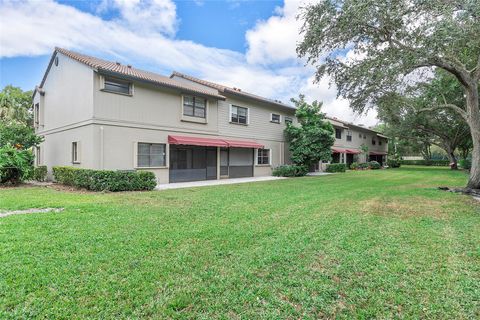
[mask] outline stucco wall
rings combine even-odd
[[[218,133],[217,102],[215,99],[209,99],[207,108],[206,123],[187,122],[183,114],[182,92],[152,86],[142,83],[134,82],[134,92],[132,96],[124,95],[101,91],[101,75],[95,74],[95,88],[94,93],[95,101],[94,116],[96,119],[109,120],[121,123],[130,123],[150,125],[165,129],[191,132],[206,133]]]
[[[51,171],[53,166],[71,166],[85,168],[97,168],[95,159],[94,140],[94,131],[92,125],[85,125],[77,128],[59,131],[44,135],[44,141],[40,145],[41,154],[40,165],[47,165],[51,178]],[[78,142],[78,163],[72,163],[72,142]]]
[[[39,94],[36,95],[40,101],[41,125],[38,131],[41,132],[80,122],[92,118],[93,114],[93,73],[92,69],[63,55],[58,52],[58,67],[53,62],[43,87],[45,94],[41,99]]]

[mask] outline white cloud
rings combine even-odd
[[[228,85],[242,88],[247,91],[286,102],[303,91],[311,101],[315,99],[324,101],[324,110],[330,115],[352,121],[356,120],[345,101],[336,99],[336,88],[329,88],[325,79],[319,84],[312,84],[313,67],[304,67],[296,57],[295,46],[298,37],[295,17],[299,2],[287,0],[284,7],[277,9],[277,14],[266,21],[261,21],[246,35],[249,46],[247,54],[205,46],[189,41],[178,40],[173,37],[178,26],[178,19],[175,6],[170,0],[158,0],[141,3],[137,1],[105,0],[98,10],[118,10],[118,17],[107,21],[95,15],[49,0],[41,1],[4,2],[0,2],[0,9],[2,16],[0,23],[0,57],[31,56],[50,54],[55,46],[62,47],[130,64],[148,66],[149,70],[166,74],[172,70],[176,70]],[[376,123],[371,114],[364,123],[369,125]],[[269,66],[274,61],[277,65]]]
[[[276,14],[265,21],[259,21],[254,28],[250,30],[246,33],[246,37],[248,49],[247,54],[247,62],[252,63],[269,64],[283,62],[287,60],[297,60],[296,45],[300,38],[299,34],[301,22],[295,18],[299,12],[298,8],[303,2],[296,0],[285,0],[284,7],[276,7]]]
[[[150,0],[146,1],[136,0],[111,0],[112,6],[118,8],[120,15],[119,23],[127,23],[129,28],[140,31],[159,31],[172,37],[175,33],[177,28],[178,22],[176,14],[176,5],[170,0]]]

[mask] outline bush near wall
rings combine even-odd
[[[399,168],[401,165],[401,161],[397,159],[388,159],[387,162],[388,167],[391,168]]]
[[[404,165],[415,165],[434,166],[449,166],[450,163],[449,160],[401,160],[401,164]]]
[[[34,180],[42,182],[46,180],[47,174],[47,166],[38,166],[34,168],[33,174],[33,178]]]
[[[273,176],[290,177],[297,177],[304,176],[308,173],[308,169],[304,166],[292,165],[284,165],[277,167],[273,170],[272,174]]]
[[[373,170],[381,169],[382,166],[381,166],[379,162],[375,161],[371,161],[368,163],[368,167]]]
[[[121,191],[132,191],[153,190],[157,183],[154,173],[146,171],[122,171],[100,170],[83,169],[71,167],[53,167],[53,174],[56,181],[62,184],[94,191],[110,191],[114,192]]]
[[[325,171],[330,173],[341,172],[345,172],[346,170],[346,164],[340,163],[334,163],[327,165],[327,166]]]

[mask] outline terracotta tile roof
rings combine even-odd
[[[58,52],[99,71],[113,74],[119,77],[127,77],[133,80],[145,81],[154,84],[161,86],[211,97],[224,100],[224,96],[200,89],[194,86],[190,86],[181,82],[172,79],[152,72],[137,69],[129,65],[123,65],[117,62],[113,62],[82,54],[61,48],[56,47],[48,68],[39,88],[42,88],[49,70],[56,54]]]
[[[240,90],[242,89],[234,88],[230,87],[219,84],[204,80],[188,75],[175,71],[170,75],[170,78],[177,76],[197,83],[217,89],[221,93],[227,93],[241,96],[256,100],[262,102],[271,104],[285,108],[295,110],[295,107],[281,102],[277,100],[273,100],[250,93]]]

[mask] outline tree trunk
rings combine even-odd
[[[470,176],[467,184],[467,188],[480,189],[480,115],[479,104],[478,83],[474,83],[473,88],[469,88],[466,90],[467,98],[467,110],[469,115],[468,120],[473,142],[472,159],[472,164],[470,172]]]
[[[457,170],[458,168],[458,162],[456,157],[454,153],[454,151],[448,150],[447,153],[447,157],[449,158],[450,164],[450,168],[453,170]]]

